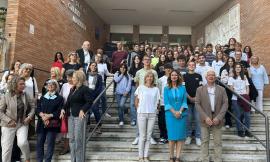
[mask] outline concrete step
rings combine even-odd
[[[87,152],[86,157],[86,162],[133,162],[138,161],[138,153],[136,152],[112,152],[114,153],[108,152],[100,152],[97,151],[93,152]],[[233,154],[227,154],[223,153],[222,158],[223,158],[223,162],[263,162],[267,161],[265,155],[259,155],[255,154],[245,155],[237,154],[231,153]],[[150,152],[150,158],[151,162],[168,162],[169,158],[169,157],[168,153],[160,153]],[[184,162],[198,162],[200,158],[200,154],[188,153],[185,153],[181,154],[181,160]],[[59,156],[54,156],[52,162],[70,162],[70,156],[68,153],[67,155]],[[31,153],[31,161],[35,161],[35,155]],[[210,155],[212,156],[212,152]]]

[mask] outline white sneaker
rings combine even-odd
[[[94,118],[95,117],[93,112],[90,116],[90,118]]]
[[[153,137],[151,137],[150,141],[151,145],[157,145],[157,143]]]
[[[107,118],[111,118],[111,115],[107,113],[105,113],[105,117]]]
[[[228,129],[231,127],[228,125],[226,125],[225,128]]]
[[[139,141],[139,137],[136,137],[134,141],[133,140],[132,145],[137,145]]]
[[[196,144],[197,146],[201,146],[201,139],[199,138],[194,139],[196,140]]]
[[[124,124],[124,122],[122,120],[120,123],[119,121],[119,126],[123,126]]]
[[[190,145],[191,143],[191,139],[192,141],[191,137],[187,137],[185,141],[186,146],[187,145]]]

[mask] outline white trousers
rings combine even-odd
[[[258,91],[258,95],[256,99],[256,101],[257,102],[253,103],[256,107],[257,108],[262,111],[263,111],[263,90],[256,90]],[[254,111],[256,110],[252,109],[250,110]]]
[[[2,154],[2,161],[5,162],[10,162],[11,160],[12,151],[13,147],[13,141],[14,143],[15,134],[17,137],[17,144],[20,149],[22,152],[24,160],[30,160],[30,149],[28,141],[28,125],[24,125],[19,123],[16,127],[12,128],[8,127],[2,127],[1,130],[2,134],[1,138]]]

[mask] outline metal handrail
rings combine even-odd
[[[86,136],[87,129],[86,124],[87,126],[86,122],[84,122],[83,135],[83,139],[85,139],[85,141],[83,143],[83,161],[85,161],[86,145],[86,144],[90,139],[93,135],[96,130],[99,126],[99,125],[103,119],[105,114],[106,114],[106,112],[110,109],[111,105],[112,107],[113,101],[106,109],[104,113],[102,114],[100,119],[96,124],[94,128],[90,134],[87,138],[86,140]],[[93,106],[95,106],[95,104],[99,101],[101,97],[106,91],[114,82],[114,80],[112,80],[105,88],[96,98],[93,102],[91,108],[87,110],[87,112],[85,113],[86,119],[88,116],[88,114]]]
[[[246,129],[255,139],[261,143],[264,148],[265,146],[266,152],[267,162],[270,162],[270,151],[269,134],[269,117],[255,106],[249,101],[247,100],[243,97],[234,91],[227,85],[223,83],[223,82],[218,79],[216,79],[217,82],[239,98],[241,99],[254,109],[256,111],[260,113],[265,119],[265,124],[266,140],[266,144],[255,135],[239,120],[237,118],[234,114],[229,111],[228,111],[230,115]]]

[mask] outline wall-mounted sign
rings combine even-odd
[[[60,0],[62,4],[63,4],[71,11],[72,15],[72,17],[71,17],[73,22],[81,28],[81,29],[86,30],[86,26],[82,19],[81,18],[81,14],[82,16],[81,12],[86,13],[86,8],[83,7],[79,2],[80,1],[74,0],[68,0],[68,1],[66,4],[64,0]]]

